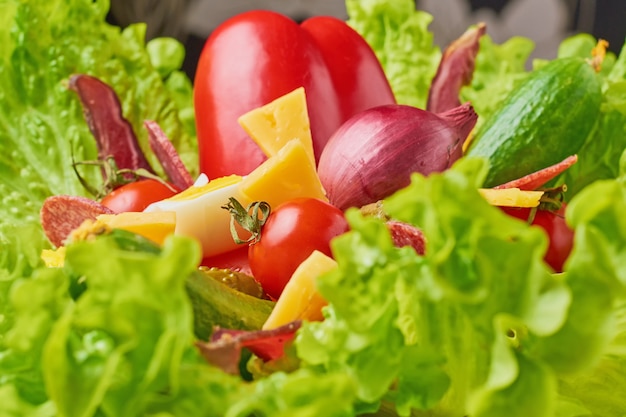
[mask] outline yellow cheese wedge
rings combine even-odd
[[[63,267],[65,258],[66,248],[63,246],[55,249],[46,249],[42,250],[41,257],[46,267],[53,268],[59,267]]]
[[[327,303],[317,291],[315,282],[320,275],[333,270],[337,267],[336,261],[319,251],[314,251],[311,255],[300,264],[286,285],[281,295],[277,301],[270,315],[264,324],[262,329],[271,329],[279,327],[295,320],[319,321],[323,319],[322,309]]]
[[[136,233],[145,237],[159,244],[163,244],[166,237],[174,233],[176,225],[176,212],[124,212],[116,214],[105,214],[97,216],[97,220],[105,224],[112,229],[121,229]]]
[[[516,188],[489,189],[483,188],[478,190],[484,198],[491,204],[495,206],[512,207],[535,207],[539,205],[543,192],[541,191],[533,191],[521,190]]]
[[[269,158],[241,181],[239,185],[239,192],[249,201],[267,201],[273,209],[283,202],[300,197],[308,197],[321,199],[327,201],[324,190],[316,170],[316,166],[311,160],[307,151],[301,141],[292,138],[276,155]]]
[[[116,214],[103,214],[96,217],[96,220],[85,220],[79,227],[72,231],[70,237],[70,241],[86,240],[94,236],[106,233],[112,229],[123,229],[143,236],[161,245],[164,241],[166,237],[174,233],[176,222],[176,213],[172,212],[157,212],[153,213],[137,212],[123,212]],[[46,267],[62,267],[64,263],[66,248],[63,246],[53,250],[44,249],[40,255]]]
[[[238,122],[242,127],[268,157],[274,156],[288,142],[293,139],[297,139],[301,141],[311,159],[314,160],[313,145],[308,114],[305,91],[302,86],[261,107],[255,109],[239,117]]]

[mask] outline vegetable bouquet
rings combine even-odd
[[[185,50],[171,38],[144,42],[145,26],[139,24],[123,29],[105,23],[108,0],[31,1],[3,0],[0,7],[0,191],[0,416],[43,417],[198,416],[343,416],[374,415],[476,417],[523,416],[569,417],[626,415],[626,137],[626,54],[602,54],[601,66],[594,67],[599,93],[582,110],[598,107],[576,126],[586,126],[574,164],[550,180],[545,196],[564,195],[566,223],[573,235],[573,244],[558,269],[544,259],[552,240],[544,228],[531,226],[489,203],[481,192],[495,165],[482,156],[456,150],[448,164],[431,172],[411,174],[408,183],[377,201],[386,218],[346,203],[341,232],[331,240],[332,266],[315,279],[323,319],[294,321],[286,327],[258,330],[276,301],[248,294],[240,296],[213,283],[204,294],[191,290],[204,279],[197,265],[210,263],[197,240],[174,233],[157,245],[130,232],[74,241],[64,248],[62,266],[51,267],[42,261],[42,252],[53,249],[41,226],[40,209],[50,196],[92,197],[84,184],[103,185],[102,168],[76,162],[98,160],[98,148],[80,102],[67,84],[74,74],[87,74],[103,81],[116,92],[123,115],[137,135],[137,144],[155,169],[151,176],[163,177],[150,139],[167,136],[192,177],[201,172],[197,145],[207,130],[196,131],[192,83],[179,70]],[[385,74],[377,85],[385,94],[383,105],[426,109],[440,63],[450,55],[433,44],[429,14],[415,10],[413,1],[347,0],[348,26],[360,35],[349,42],[367,42]],[[525,67],[533,43],[517,37],[500,45],[481,35],[470,80],[456,86],[455,100],[471,103],[476,142],[512,93],[555,68],[547,61],[533,61],[531,71]],[[217,310],[241,303],[246,317],[228,316],[229,322],[256,329],[267,340],[284,342],[284,352],[267,360],[241,342],[250,332],[221,329],[227,336],[217,345],[197,335],[203,316],[191,294],[214,301]],[[583,33],[563,41],[555,59],[587,59],[599,40]],[[386,217],[419,232],[421,247],[398,245]],[[301,152],[303,164],[320,154],[291,141],[277,152]],[[317,29],[333,22],[293,25],[280,21],[294,33]],[[221,179],[224,190],[256,175]],[[290,82],[303,82],[291,68]]]

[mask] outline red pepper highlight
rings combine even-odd
[[[200,170],[210,178],[233,174],[246,175],[267,159],[260,149],[237,123],[238,116],[268,103],[301,86],[305,89],[315,153],[318,159],[328,139],[343,122],[359,111],[378,105],[395,103],[393,93],[377,58],[365,40],[342,20],[330,17],[317,17],[306,20],[300,25],[282,14],[265,10],[256,10],[243,13],[225,21],[208,38],[200,57],[194,83],[194,102],[196,114]]]

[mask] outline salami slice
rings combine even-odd
[[[476,58],[479,48],[479,44],[480,38],[486,33],[486,26],[483,22],[476,26],[467,30],[463,35],[451,43],[446,49],[443,54],[436,74],[432,81],[428,97],[427,110],[436,113],[441,113],[457,107],[461,105],[459,97],[462,87],[471,83],[474,71]]]
[[[400,247],[410,246],[415,250],[418,255],[423,255],[425,252],[425,238],[421,230],[410,224],[395,220],[390,220],[385,223],[390,233],[395,246]]]
[[[226,329],[217,327],[211,336],[211,340],[207,342],[197,341],[196,346],[206,360],[213,365],[219,367],[226,372],[237,374],[242,349],[247,348],[264,361],[268,361],[280,358],[284,353],[285,346],[294,339],[296,331],[301,327],[302,322],[298,320],[271,330],[255,330],[251,331]]]
[[[169,139],[158,124],[154,121],[147,120],[143,123],[149,134],[149,144],[152,150],[157,157],[167,176],[171,183],[180,190],[184,190],[194,184],[193,178],[181,160],[179,155]]]
[[[536,190],[565,171],[571,166],[576,163],[578,159],[577,155],[572,155],[560,162],[525,176],[494,187],[495,189],[510,188],[519,188],[520,190],[531,191]]]
[[[103,214],[114,214],[111,210],[98,202],[85,197],[65,195],[49,196],[44,202],[40,212],[40,218],[43,230],[47,238],[54,246],[59,247],[63,245],[70,233],[82,224],[87,219],[95,220],[98,215]]]
[[[77,93],[82,105],[85,119],[96,141],[99,154],[99,160],[105,160],[110,157],[114,159],[118,168],[132,170],[144,169],[154,174],[140,146],[137,138],[129,121],[123,117],[121,104],[116,93],[109,85],[94,77],[83,74],[76,74],[69,79],[69,88]]]

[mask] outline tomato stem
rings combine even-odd
[[[563,203],[564,194],[567,190],[567,186],[564,184],[556,187],[551,188],[543,189],[544,193],[540,200],[540,204],[538,208],[543,210],[558,211]]]
[[[230,197],[228,203],[220,208],[226,209],[231,214],[230,227],[230,231],[236,244],[251,243],[255,243],[261,240],[261,230],[267,219],[271,211],[270,205],[264,201],[251,202],[245,209],[236,198]],[[252,234],[248,239],[241,239],[237,230],[237,225]]]
[[[144,178],[148,179],[152,179],[160,182],[173,192],[178,192],[174,187],[157,175],[143,168],[133,169],[119,169],[113,157],[110,156],[101,160],[72,161],[72,167],[80,182],[87,191],[97,198],[101,198],[117,188],[121,186]],[[103,185],[99,188],[93,186],[87,182],[79,172],[77,168],[78,165],[93,166],[100,167],[102,171]]]

